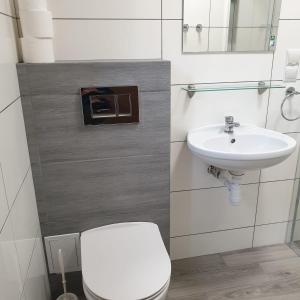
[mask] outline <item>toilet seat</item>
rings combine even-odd
[[[170,279],[165,286],[164,286],[162,290],[161,290],[156,294],[149,298],[145,299],[138,299],[141,300],[163,300],[166,298],[169,287],[170,281]],[[92,293],[85,284],[83,280],[83,288],[85,295],[87,299],[88,300],[106,300],[108,299],[104,299],[97,296]]]
[[[93,300],[140,300],[165,299],[159,296],[167,294],[171,272],[171,265],[169,257],[164,245],[157,225],[152,223],[121,223],[93,229],[82,233],[81,238],[82,273],[83,277],[85,292]]]

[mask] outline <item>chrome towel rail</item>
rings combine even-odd
[[[291,98],[296,95],[300,95],[300,92],[296,91],[297,90],[293,87],[289,87],[286,91],[286,95],[281,104],[281,115],[285,120],[290,121],[295,121],[299,119],[300,119],[300,116],[299,116],[295,118],[290,118],[286,116],[283,110],[283,108],[287,100]]]

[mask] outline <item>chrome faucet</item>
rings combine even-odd
[[[225,126],[224,131],[225,133],[232,134],[234,131],[234,127],[239,127],[240,125],[240,123],[236,122],[234,122],[234,117],[232,116],[226,116],[225,119]]]

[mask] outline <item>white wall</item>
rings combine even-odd
[[[282,83],[286,48],[300,48],[300,37],[295,34],[300,31],[300,4],[298,0],[283,0],[278,43],[276,54],[182,54],[182,0],[115,0],[111,1],[83,0],[48,0],[48,5],[54,16],[55,32],[55,52],[58,60],[113,59],[135,58],[152,59],[164,59],[172,61],[172,115],[171,160],[171,253],[173,258],[179,258],[284,242],[289,220],[289,213],[295,179],[300,177],[296,170],[298,152],[281,165],[258,172],[250,172],[244,179],[242,188],[243,198],[241,205],[233,208],[227,200],[226,190],[213,178],[206,173],[206,166],[187,150],[185,140],[188,129],[216,122],[223,122],[224,114],[233,114],[237,120],[280,131],[294,137],[300,141],[300,122],[288,123],[281,118],[279,109],[285,90],[273,90],[260,96],[254,91],[209,92],[198,94],[190,100],[182,89],[186,84],[227,82],[231,84],[262,80]],[[295,98],[293,105],[294,111],[300,112],[300,102]],[[296,86],[300,91],[300,74]]]
[[[45,300],[50,299],[47,275],[41,237],[33,183],[28,152],[23,116],[16,70],[16,64],[18,60],[16,41],[16,25],[15,10],[12,1],[6,0],[0,0],[0,92],[0,195],[0,287],[1,299],[10,300]]]

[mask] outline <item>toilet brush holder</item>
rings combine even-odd
[[[67,290],[65,275],[64,263],[63,258],[63,254],[61,249],[59,249],[58,254],[58,259],[61,273],[62,277],[62,281],[63,289],[64,293],[57,298],[57,300],[79,300],[77,296],[76,295],[72,293],[68,293]]]
[[[78,300],[78,297],[74,294],[70,293],[66,293],[61,295],[56,299],[59,300]]]

